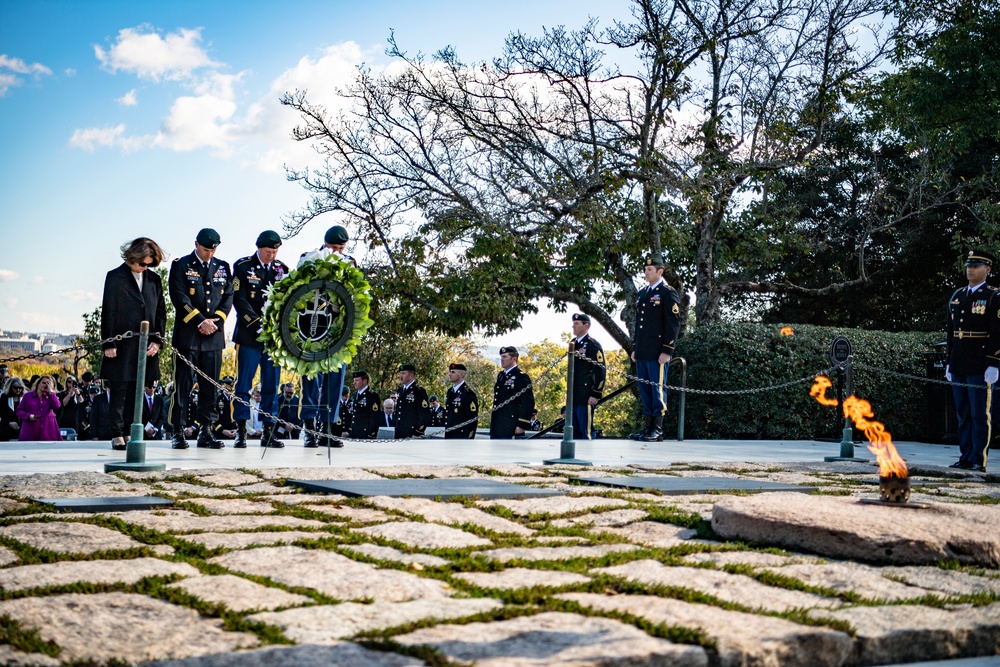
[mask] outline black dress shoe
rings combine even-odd
[[[202,448],[207,448],[220,449],[225,447],[224,443],[216,438],[209,426],[202,426],[197,439],[197,447]]]
[[[970,462],[959,462],[959,463],[956,467],[960,469],[970,470],[974,468],[975,468],[975,464],[974,464]]]
[[[958,461],[948,466],[950,468],[961,468],[965,467],[966,464],[962,461]]]
[[[190,447],[184,436],[182,431],[175,432],[175,433],[171,440],[171,447],[175,449],[186,449]]]
[[[266,446],[269,448],[283,448],[285,447],[284,443],[280,440],[273,437],[270,442]]]
[[[976,466],[970,469],[977,472],[981,472],[985,473],[986,471],[986,466],[982,465],[978,466]]]
[[[120,451],[127,450],[127,444],[124,440],[120,443],[117,442],[117,437],[111,441],[112,449]]]

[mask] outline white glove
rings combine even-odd
[[[950,365],[947,365],[944,374],[945,378],[948,382],[952,382],[952,376],[950,372]]]
[[[985,376],[985,381],[988,385],[992,385],[997,383],[998,379],[1000,379],[1000,371],[997,367],[991,366],[986,369]]]

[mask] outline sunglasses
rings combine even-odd
[[[139,265],[147,268],[155,266],[155,261],[151,260],[149,261],[144,261],[139,263]]]

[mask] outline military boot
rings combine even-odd
[[[305,448],[315,448],[319,447],[319,443],[318,438],[312,433],[316,430],[317,422],[315,419],[307,419],[304,424],[303,435],[303,443]]]
[[[224,448],[224,443],[216,438],[211,429],[211,426],[206,424],[201,426],[197,441],[197,447],[202,448],[208,448],[219,449]]]
[[[263,422],[262,431],[260,441],[260,446],[265,447],[269,446],[270,442],[273,438],[274,424],[273,422]]]
[[[171,442],[171,447],[175,449],[186,449],[190,447],[184,436],[184,426],[176,426],[175,425]]]
[[[247,420],[237,420],[236,424],[237,426],[237,431],[236,438],[234,442],[234,448],[247,448]]]
[[[652,417],[652,426],[650,430],[640,438],[641,441],[650,442],[657,442],[663,440],[663,414]]]
[[[629,438],[633,440],[642,440],[649,432],[653,427],[653,417],[650,415],[645,415],[645,422],[644,426],[640,431],[630,434]]]

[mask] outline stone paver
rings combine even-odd
[[[783,619],[721,609],[710,605],[694,604],[678,600],[649,596],[612,596],[583,593],[568,593],[555,596],[596,610],[622,612],[668,626],[700,630],[716,643],[720,667],[742,667],[746,665],[755,665],[779,667],[839,667],[845,663],[852,651],[853,645],[850,635],[821,627],[800,625]]]
[[[2,567],[17,562],[19,559],[16,553],[7,547],[0,546],[0,567]]]
[[[401,602],[378,601],[371,604],[346,603],[255,614],[251,619],[280,627],[289,638],[302,643],[325,643],[353,636],[360,632],[383,629],[432,618],[444,620],[456,619],[494,610],[502,606],[500,601],[484,598],[450,600],[436,599],[425,599]]]
[[[487,546],[491,546],[493,542],[464,531],[446,526],[406,521],[388,523],[356,529],[356,532],[379,537],[419,548],[463,548]]]
[[[698,535],[696,530],[659,522],[647,521],[641,521],[620,528],[612,527],[602,528],[601,532],[614,534],[632,543],[644,546],[662,548],[669,548],[688,543]]]
[[[99,560],[77,561],[24,565],[0,569],[0,590],[11,591],[66,585],[81,582],[100,584],[112,584],[117,583],[134,584],[144,577],[179,575],[187,577],[200,574],[196,568],[185,563],[176,563],[153,558],[138,558],[125,561],[119,560]]]
[[[891,664],[1000,654],[1000,602],[976,608],[965,606],[952,610],[913,605],[904,605],[880,607],[860,607],[831,611],[814,611],[809,614],[818,618],[830,618],[848,622],[856,632],[854,663],[864,665]]]
[[[338,503],[347,499],[346,496],[335,494],[322,495],[307,493],[299,493],[297,489],[285,487],[275,487],[284,489],[285,494],[276,494],[260,496],[256,500],[265,501],[276,502],[288,505],[309,505],[319,503]]]
[[[627,501],[615,498],[609,498],[586,496],[552,496],[540,498],[483,500],[476,503],[481,507],[487,507],[500,506],[508,509],[517,516],[529,516],[535,514],[562,515],[592,511],[597,508],[606,509],[619,508],[628,505]],[[581,490],[579,486],[574,486],[573,490],[577,492]]]
[[[385,479],[380,476],[359,468],[332,468],[324,466],[315,468],[263,468],[258,471],[261,477],[270,480],[284,479],[293,480],[368,480]],[[317,494],[320,498],[323,494]]]
[[[13,539],[36,548],[61,553],[90,554],[102,551],[123,550],[147,546],[118,531],[90,524],[63,522],[42,522],[40,523],[23,523],[0,528],[0,535]]]
[[[904,566],[900,567],[883,567],[883,575],[898,578],[911,585],[955,595],[972,595],[986,593],[995,593],[1000,594],[1000,579],[995,571],[992,576],[979,576],[962,571],[944,570],[936,567]]]
[[[518,667],[537,666],[561,667],[590,665],[608,667],[619,665],[669,665],[673,667],[705,667],[708,663],[707,655],[701,647],[674,644],[665,640],[651,637],[634,627],[615,620],[553,612],[491,623],[475,623],[463,625],[440,625],[393,638],[404,645],[429,645],[436,648],[453,661],[473,662],[479,667]]]
[[[444,465],[400,465],[398,466],[381,466],[376,469],[369,469],[369,471],[387,478],[408,478],[412,477],[430,479],[471,478],[485,478],[489,476],[465,466],[457,465],[452,466]]]
[[[641,560],[617,566],[596,569],[592,572],[612,575],[644,584],[684,588],[704,593],[723,601],[739,604],[749,608],[783,612],[798,608],[830,607],[839,606],[839,601],[810,593],[768,586],[746,576],[702,568],[676,567],[666,566],[654,560]]]
[[[551,521],[550,526],[555,527],[583,526],[602,527],[620,527],[640,521],[648,516],[647,511],[635,509],[623,509],[599,513]]]
[[[38,473],[29,475],[0,475],[0,494],[13,495],[31,498],[81,497],[114,497],[144,495],[148,491],[148,487],[131,483],[113,475],[95,472],[75,472],[56,475]]]
[[[546,587],[559,587],[589,583],[590,578],[576,573],[552,570],[542,570],[522,568],[511,568],[502,571],[485,573],[456,573],[455,577],[481,588],[492,589],[513,590],[523,588]]]
[[[290,544],[301,539],[312,540],[327,538],[331,534],[324,532],[286,531],[261,532],[241,533],[199,533],[180,536],[185,541],[197,543],[211,549],[219,548],[236,549],[243,549],[254,546],[267,546],[281,544]]]
[[[410,564],[415,563],[424,566],[437,567],[446,565],[450,562],[446,559],[428,554],[409,554],[391,547],[365,543],[347,545],[343,548],[375,559]]]
[[[213,558],[210,562],[238,572],[266,577],[288,586],[310,588],[340,600],[361,600],[366,599],[396,602],[425,598],[441,598],[450,596],[452,592],[445,583],[396,570],[382,570],[371,564],[359,562],[330,551],[305,549],[292,546],[280,546],[237,551]]]
[[[713,509],[712,528],[723,537],[773,544],[836,558],[849,558],[872,562],[889,562],[902,565],[933,564],[940,561],[954,559],[961,563],[995,568],[1000,566],[1000,530],[984,531],[981,526],[1000,526],[1000,506],[936,503],[926,509],[897,508],[859,503],[855,498],[781,493],[765,493],[754,496],[723,498]]]
[[[0,497],[0,513],[8,512],[26,507],[28,507],[28,503],[21,502],[13,499]]]
[[[689,554],[682,559],[693,564],[710,563],[721,569],[727,565],[746,565],[752,567],[780,567],[797,564],[817,564],[824,561],[815,557],[800,555],[784,555],[747,551],[724,551],[716,552]]]
[[[184,591],[207,602],[224,604],[228,610],[240,612],[272,610],[285,607],[292,607],[312,603],[312,598],[288,592],[277,588],[265,586],[234,575],[221,575],[217,576],[198,576],[185,579],[170,586]]]
[[[231,499],[199,498],[189,498],[185,501],[199,505],[212,514],[217,515],[256,514],[270,514],[274,513],[274,507],[269,503],[237,498]]]
[[[143,667],[349,667],[425,667],[426,663],[416,658],[385,652],[366,649],[360,645],[348,642],[337,642],[327,645],[280,646],[228,654],[221,654],[180,660],[160,661],[149,663]]]
[[[769,571],[796,579],[808,585],[830,589],[840,593],[852,592],[868,600],[898,601],[915,600],[928,595],[935,595],[936,591],[895,582],[885,577],[881,569],[854,563],[829,563],[825,564],[798,564],[781,567],[767,568]]]
[[[371,503],[384,509],[394,510],[413,515],[420,515],[427,521],[452,525],[472,524],[499,533],[506,533],[527,536],[534,534],[534,531],[515,522],[492,515],[478,509],[466,507],[458,503],[450,502],[440,502],[419,498],[396,498],[384,496],[380,496],[367,499]]]
[[[257,483],[261,481],[261,477],[234,470],[226,470],[212,469],[210,470],[195,470],[188,473],[203,483],[213,486],[237,486]]]
[[[136,511],[110,514],[126,522],[163,532],[183,534],[184,533],[241,530],[252,530],[269,527],[312,528],[326,527],[323,522],[282,515],[264,516],[242,515],[228,515],[203,517],[181,510],[159,512]]]
[[[152,492],[154,495],[181,496],[211,497],[228,496],[232,497],[237,491],[229,488],[221,488],[183,482],[160,482]]]
[[[331,505],[327,504],[317,505],[305,504],[300,507],[334,517],[339,521],[362,524],[381,523],[398,520],[400,517],[376,510],[366,508],[343,505]]]
[[[0,644],[0,665],[7,667],[56,667],[60,664],[57,659],[38,653],[26,653],[14,650],[8,645],[4,644]]]
[[[133,663],[166,657],[184,657],[229,651],[256,646],[260,642],[254,635],[222,630],[222,621],[203,618],[195,611],[142,595],[122,593],[92,594],[71,594],[0,601],[0,615],[8,615],[24,627],[35,628],[44,640],[53,641],[62,649],[60,661],[90,661],[105,663],[113,659]],[[121,641],[125,637],[137,637],[142,641]]]
[[[621,544],[605,544],[607,545],[552,547],[537,547],[505,548],[476,552],[472,555],[503,563],[515,560],[536,561],[559,561],[576,558],[599,558],[608,554],[633,550],[634,546]]]
[[[284,487],[278,486],[269,482],[261,481],[260,482],[233,487],[232,491],[244,494],[291,494],[295,492],[295,488]]]

